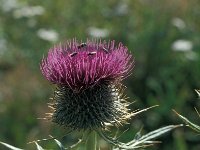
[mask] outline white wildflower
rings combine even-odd
[[[191,51],[193,46],[193,43],[192,42],[188,40],[180,39],[181,40],[176,40],[172,45],[172,50],[177,51]]]
[[[101,38],[99,37],[103,38],[107,37],[109,34],[109,33],[108,29],[104,29],[93,27],[89,27],[88,30],[87,29],[89,35],[96,38]]]
[[[186,59],[193,61],[198,60],[198,56],[196,52],[192,51],[190,51],[186,53],[185,54]]]
[[[46,29],[39,29],[37,32],[38,37],[44,40],[51,42],[56,42],[58,39],[59,34],[58,36],[58,34],[55,30],[49,29],[50,30]]]
[[[179,29],[181,30],[185,28],[186,26],[185,22],[181,19],[179,18],[173,18],[172,21],[172,25],[173,25]]]
[[[18,8],[19,4],[18,0],[0,0],[1,6],[0,4],[0,8],[4,11],[2,12],[7,12],[11,11],[16,8]]]
[[[44,14],[45,10],[44,7],[40,6],[24,6],[24,7],[17,9],[13,12],[14,19],[15,18],[30,17],[31,17]]]
[[[120,16],[125,15],[128,13],[128,4],[124,2],[120,2],[122,3],[119,3],[119,6],[118,4],[115,11],[117,11],[115,13]]]

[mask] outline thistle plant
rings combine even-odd
[[[116,48],[113,40],[107,44],[100,42],[99,43],[90,41],[80,44],[75,40],[67,42],[65,45],[60,45],[56,46],[50,50],[47,57],[42,60],[41,66],[41,70],[46,79],[57,85],[57,89],[54,94],[53,99],[53,103],[49,104],[53,111],[49,117],[52,118],[52,121],[62,126],[76,130],[83,130],[90,129],[94,130],[106,128],[106,123],[118,126],[126,122],[126,121],[132,115],[127,107],[128,105],[126,98],[123,93],[123,87],[120,82],[129,75],[133,65],[132,57],[128,52],[127,48],[120,43]]]
[[[118,138],[108,136],[105,131],[110,129],[112,126],[118,128],[123,125],[128,123],[128,121],[133,116],[142,112],[146,111],[154,106],[144,109],[135,111],[131,111],[129,108],[130,103],[124,92],[126,87],[121,82],[130,75],[134,67],[134,61],[133,56],[129,53],[128,48],[121,43],[117,44],[113,41],[108,42],[99,40],[87,40],[86,43],[79,42],[75,39],[66,42],[66,43],[57,45],[50,49],[47,56],[43,58],[40,67],[42,73],[47,80],[56,85],[56,89],[49,105],[51,112],[45,117],[60,126],[72,131],[78,131],[84,134],[83,138],[76,144],[68,147],[69,148],[73,148],[77,146],[82,142],[88,141],[88,134],[94,134],[92,138],[94,141],[97,134],[106,141],[113,146],[113,150],[124,149],[132,149],[149,146],[157,142],[152,140],[157,137],[179,126],[180,125],[170,125],[156,130],[142,136],[142,135],[126,143],[119,141]],[[43,148],[36,142],[53,139],[61,149],[67,149],[56,138],[52,137],[48,139],[39,140],[33,141],[36,143],[38,150]],[[97,141],[95,141],[92,149],[97,149]]]

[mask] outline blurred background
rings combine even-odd
[[[127,46],[134,56],[135,60],[135,68],[130,76],[124,83],[127,87],[127,94],[130,98],[130,101],[137,101],[130,106],[133,110],[145,108],[157,104],[160,106],[138,115],[131,120],[129,125],[121,126],[121,130],[129,129],[121,138],[122,141],[127,141],[132,139],[135,133],[143,127],[142,133],[144,134],[160,127],[171,124],[178,124],[183,122],[171,111],[173,109],[190,119],[195,123],[199,124],[200,119],[194,109],[194,107],[200,108],[200,102],[194,90],[200,88],[200,4],[199,0],[173,0],[167,1],[159,0],[101,0],[97,1],[93,0],[62,0],[56,1],[42,0],[0,0],[0,141],[2,141],[22,148],[33,149],[34,145],[27,145],[26,143],[36,139],[47,138],[49,134],[56,136],[62,136],[67,131],[47,121],[38,119],[37,118],[45,117],[45,113],[51,111],[47,106],[49,99],[53,94],[54,87],[42,76],[39,67],[40,62],[43,56],[47,54],[49,48],[58,43],[75,37],[80,40],[84,41],[88,38],[114,39],[118,42],[122,42]],[[196,133],[187,127],[183,127],[176,130],[161,137],[162,143],[147,149],[166,150],[172,149],[175,150],[195,150],[200,149],[200,138]],[[63,141],[67,146],[76,142],[79,132],[65,137]],[[56,149],[56,145],[51,142],[41,142],[44,147]],[[108,150],[109,146],[101,139],[102,150]],[[0,150],[5,148],[0,145]]]

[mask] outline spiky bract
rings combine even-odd
[[[119,125],[125,122],[128,118],[129,114],[126,101],[120,86],[117,87],[113,85],[98,85],[94,87],[89,88],[80,93],[74,93],[71,89],[64,86],[58,87],[53,97],[54,101],[51,105],[53,109],[52,117],[52,121],[62,126],[67,127],[74,129],[81,130],[90,129],[105,128],[105,123],[109,123],[113,125]]]

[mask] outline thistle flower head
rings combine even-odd
[[[119,125],[127,120],[130,116],[128,105],[122,92],[122,86],[120,82],[123,79],[128,76],[132,68],[133,62],[131,56],[128,52],[128,50],[121,42],[116,46],[114,41],[109,42],[93,41],[88,40],[86,43],[79,43],[75,40],[72,40],[63,45],[61,44],[53,47],[50,50],[47,57],[42,60],[40,67],[43,75],[51,82],[57,85],[57,89],[54,94],[53,98],[54,102],[50,105],[54,112],[51,115],[52,121],[62,126],[68,127],[79,130],[83,129],[106,128],[106,123],[110,123],[114,125]]]
[[[69,41],[63,45],[58,45],[50,49],[47,58],[43,59],[41,65],[41,69],[44,76],[51,82],[55,84],[66,86],[74,91],[79,92],[95,85],[105,83],[109,83],[119,81],[126,77],[130,72],[132,65],[130,62],[131,60],[131,56],[128,52],[128,49],[120,43],[116,47],[114,41],[109,42],[109,43],[88,41],[85,43],[79,43],[75,40]]]

